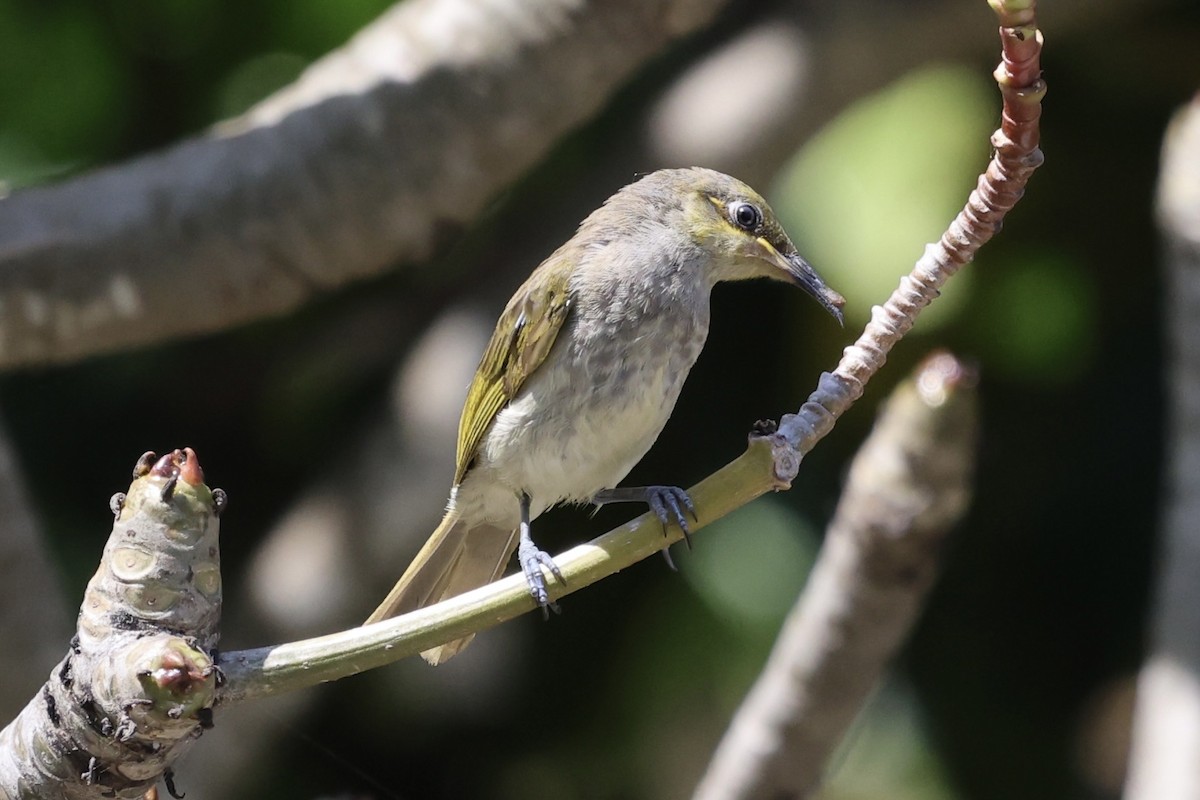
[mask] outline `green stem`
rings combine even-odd
[[[223,654],[219,662],[225,679],[218,703],[227,704],[270,696],[334,680],[391,663],[430,648],[494,626],[537,608],[521,575],[517,574],[437,604],[390,620],[298,642]],[[770,490],[786,488],[796,466],[793,452],[774,437],[752,437],[745,453],[689,490],[697,511],[697,520],[689,526],[693,533]],[[681,530],[672,525],[665,534],[657,518],[647,513],[597,538],[555,557],[566,584],[551,583],[551,596],[556,599],[586,587],[657,552],[682,538]]]

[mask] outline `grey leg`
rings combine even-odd
[[[542,609],[544,617],[548,619],[550,610],[558,612],[558,606],[549,599],[543,568],[550,572],[559,582],[565,584],[561,571],[550,556],[535,545],[531,538],[530,509],[530,497],[525,492],[520,495],[520,515],[518,559],[527,582],[531,595]]]

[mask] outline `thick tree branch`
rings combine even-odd
[[[1150,651],[1139,677],[1130,772],[1125,797],[1135,800],[1200,798],[1200,581],[1200,411],[1200,100],[1200,95],[1172,121],[1165,141],[1158,190],[1159,218],[1166,245],[1167,335],[1169,346],[1170,411],[1167,426],[1170,480],[1165,500],[1163,535],[1158,561],[1159,573],[1151,629]]]
[[[217,643],[221,601],[217,515],[223,504],[223,493],[209,491],[193,451],[175,451],[158,459],[150,452],[139,461],[129,493],[115,496],[113,529],[97,572],[89,582],[70,649],[44,686],[17,718],[0,732],[0,798],[7,800],[93,800],[140,797],[152,787],[210,722],[217,677],[211,657]]]
[[[315,292],[383,271],[397,261],[412,263],[430,257],[442,236],[472,221],[489,200],[537,161],[564,133],[596,112],[630,73],[674,39],[706,23],[720,0],[623,0],[583,4],[568,0],[493,0],[481,4],[454,0],[411,0],[399,4],[335,52],[313,65],[295,84],[214,132],[147,157],[56,185],[17,192],[0,203],[0,367],[66,360],[186,334],[210,331],[294,308]]]
[[[914,377],[896,389],[851,466],[846,487],[820,553],[801,596],[786,621],[765,668],[730,725],[694,797],[705,800],[804,796],[818,784],[829,756],[847,730],[911,628],[937,572],[941,541],[966,509],[970,495],[977,427],[974,377],[948,353],[929,357]]]

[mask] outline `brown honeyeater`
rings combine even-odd
[[[504,309],[470,386],[459,426],[456,468],[447,511],[440,524],[368,623],[438,602],[500,578],[515,549],[534,598],[544,608],[551,606],[545,579],[559,572],[552,559],[533,544],[529,522],[555,503],[647,502],[665,524],[676,523],[686,532],[691,502],[682,489],[665,486],[615,488],[656,441],[704,344],[709,326],[711,288],[721,281],[770,278],[800,286],[841,322],[843,301],[800,255],[763,198],[743,182],[707,168],[658,170],[621,189],[582,222],[575,234],[535,269]],[[437,665],[470,643],[469,637],[423,652],[426,661]]]

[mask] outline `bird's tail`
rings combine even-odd
[[[469,526],[451,510],[445,517],[384,600],[363,624],[369,624],[436,603],[499,579],[517,545],[519,533],[487,525]],[[473,640],[473,635],[422,652],[422,657],[433,666],[444,662],[465,648]]]

